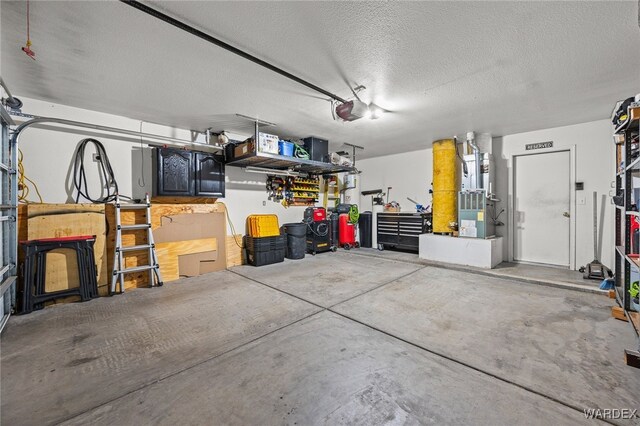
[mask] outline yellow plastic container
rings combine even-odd
[[[278,219],[277,215],[251,215],[247,217],[246,226],[247,234],[253,238],[266,237],[279,236],[280,234]]]
[[[446,139],[433,142],[433,201],[432,205],[433,217],[433,233],[451,233],[453,230],[449,224],[457,221],[457,197],[458,179],[455,143],[453,139]]]

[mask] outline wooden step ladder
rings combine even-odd
[[[163,285],[155,248],[151,220],[151,202],[147,193],[143,204],[137,204],[121,203],[119,195],[116,195],[115,206],[116,232],[115,246],[113,268],[110,290],[110,295],[124,293],[124,274],[148,271],[149,275],[149,283],[150,287],[159,286]],[[124,268],[123,252],[148,251],[148,264],[128,268]],[[122,225],[121,220],[121,210],[141,210],[146,209],[146,223],[129,225]],[[146,229],[146,244],[129,246],[123,246],[122,239],[122,231],[141,231]]]

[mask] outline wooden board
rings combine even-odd
[[[620,307],[616,306],[615,306],[611,308],[611,312],[613,317],[619,320],[626,321],[628,321],[627,317],[626,317],[624,309]]]
[[[196,276],[203,273],[226,269],[226,260],[225,256],[226,250],[226,221],[225,214],[220,212],[202,213],[183,214],[161,217],[161,227],[154,230],[154,237],[157,243],[177,243],[188,246],[188,242],[208,238],[217,238],[222,243],[214,250],[202,250],[198,251],[190,250],[190,252],[182,251],[172,256],[169,261],[178,263],[180,276]]]
[[[18,241],[26,241],[28,238],[28,204],[20,204],[18,207]]]
[[[18,219],[17,225],[18,231],[18,241],[24,241],[28,240],[28,204],[19,204],[18,209]],[[18,246],[18,261],[21,266],[24,259],[24,254],[22,250]],[[18,286],[22,287],[22,283],[20,280]]]
[[[183,255],[199,253],[218,250],[217,238],[208,238],[206,239],[201,239],[162,243],[156,244],[156,251],[162,277],[165,282],[176,280],[180,277],[178,257]]]
[[[97,239],[94,248],[99,275],[98,279],[100,296],[108,295],[108,291],[113,263],[115,236],[115,207],[109,204],[21,204],[18,210],[18,239],[23,240],[78,235],[96,235]],[[53,252],[47,257],[47,291],[68,288],[77,282],[77,267],[75,255],[65,250]],[[176,204],[152,205],[152,228],[156,229],[169,217],[182,214],[199,213],[226,212],[223,203],[215,204]],[[203,247],[210,251],[212,242],[204,243],[197,240],[189,242],[183,249],[164,247],[166,253],[188,252],[188,254],[200,253]],[[145,223],[145,210],[124,210],[122,214],[122,224]],[[125,288],[148,286],[148,272],[126,275]],[[129,267],[148,264],[146,252],[128,252],[125,257],[125,267]],[[123,245],[146,244],[146,232],[123,232]],[[175,255],[172,261],[160,261],[168,268],[167,277],[178,278],[173,270],[177,270],[179,255]],[[217,253],[226,260],[226,243],[218,247],[218,241],[214,237]],[[220,241],[226,241],[226,225],[221,225],[219,231],[223,237]],[[76,297],[57,300],[58,303],[76,300]],[[163,277],[165,282],[169,278]],[[22,261],[21,250],[19,254]]]
[[[152,204],[151,211],[152,230],[158,229],[162,224],[162,220],[166,222],[169,217],[183,214],[225,212],[224,204],[220,203],[210,204]],[[110,204],[106,206],[107,238],[107,259],[108,270],[111,271],[113,267],[113,255],[115,248],[115,206]],[[146,210],[122,210],[121,219],[123,225],[139,223],[145,223]],[[126,274],[125,281],[125,288],[142,287],[148,287],[148,272]],[[142,230],[123,233],[123,246],[140,245],[146,243],[146,233]],[[124,258],[126,268],[148,264],[147,254],[143,252],[127,252]],[[218,251],[223,260],[226,256],[226,246],[221,246]],[[226,239],[226,225],[223,231]],[[162,276],[165,282],[170,280]]]
[[[214,204],[218,198],[192,197],[177,197],[161,196],[151,197],[152,206],[154,204]]]
[[[240,246],[244,243],[242,243],[242,234],[231,236],[227,236],[226,238],[227,268],[242,265],[247,263],[245,258],[244,251]]]
[[[627,314],[628,316],[631,320],[636,330],[636,331],[640,331],[640,313],[628,311]]]
[[[27,209],[26,239],[31,240],[42,238],[49,238],[86,235],[95,235],[94,252],[98,275],[99,294],[107,295],[109,272],[107,265],[106,246],[105,205],[99,204],[28,204]],[[47,292],[77,287],[79,281],[76,254],[70,250],[57,250],[50,252],[47,256],[47,270],[45,287]]]

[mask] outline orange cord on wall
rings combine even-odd
[[[18,153],[18,201],[21,203],[36,203],[28,200],[30,190],[29,186],[27,182],[32,185],[39,199],[38,203],[43,203],[43,199],[36,184],[30,179],[25,175],[23,161],[23,153],[19,148]]]
[[[243,248],[244,248],[242,244],[238,243],[236,236],[236,231],[230,217],[227,205],[223,202],[219,201],[216,201],[216,204],[220,204],[224,206],[225,211],[227,220],[232,233],[232,236],[236,245],[242,249]]]

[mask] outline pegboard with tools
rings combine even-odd
[[[281,203],[286,207],[293,206],[313,206],[318,202],[320,189],[320,179],[314,176],[306,177],[287,177],[285,178],[273,175],[269,175],[266,184],[266,188],[268,195],[268,200]]]
[[[320,178],[311,176],[309,177],[288,177],[287,179],[286,206],[312,206],[317,204],[320,190]]]
[[[266,188],[268,195],[268,200],[276,202],[282,202],[285,198],[286,186],[286,182],[284,178],[277,176],[269,175],[266,182]]]

